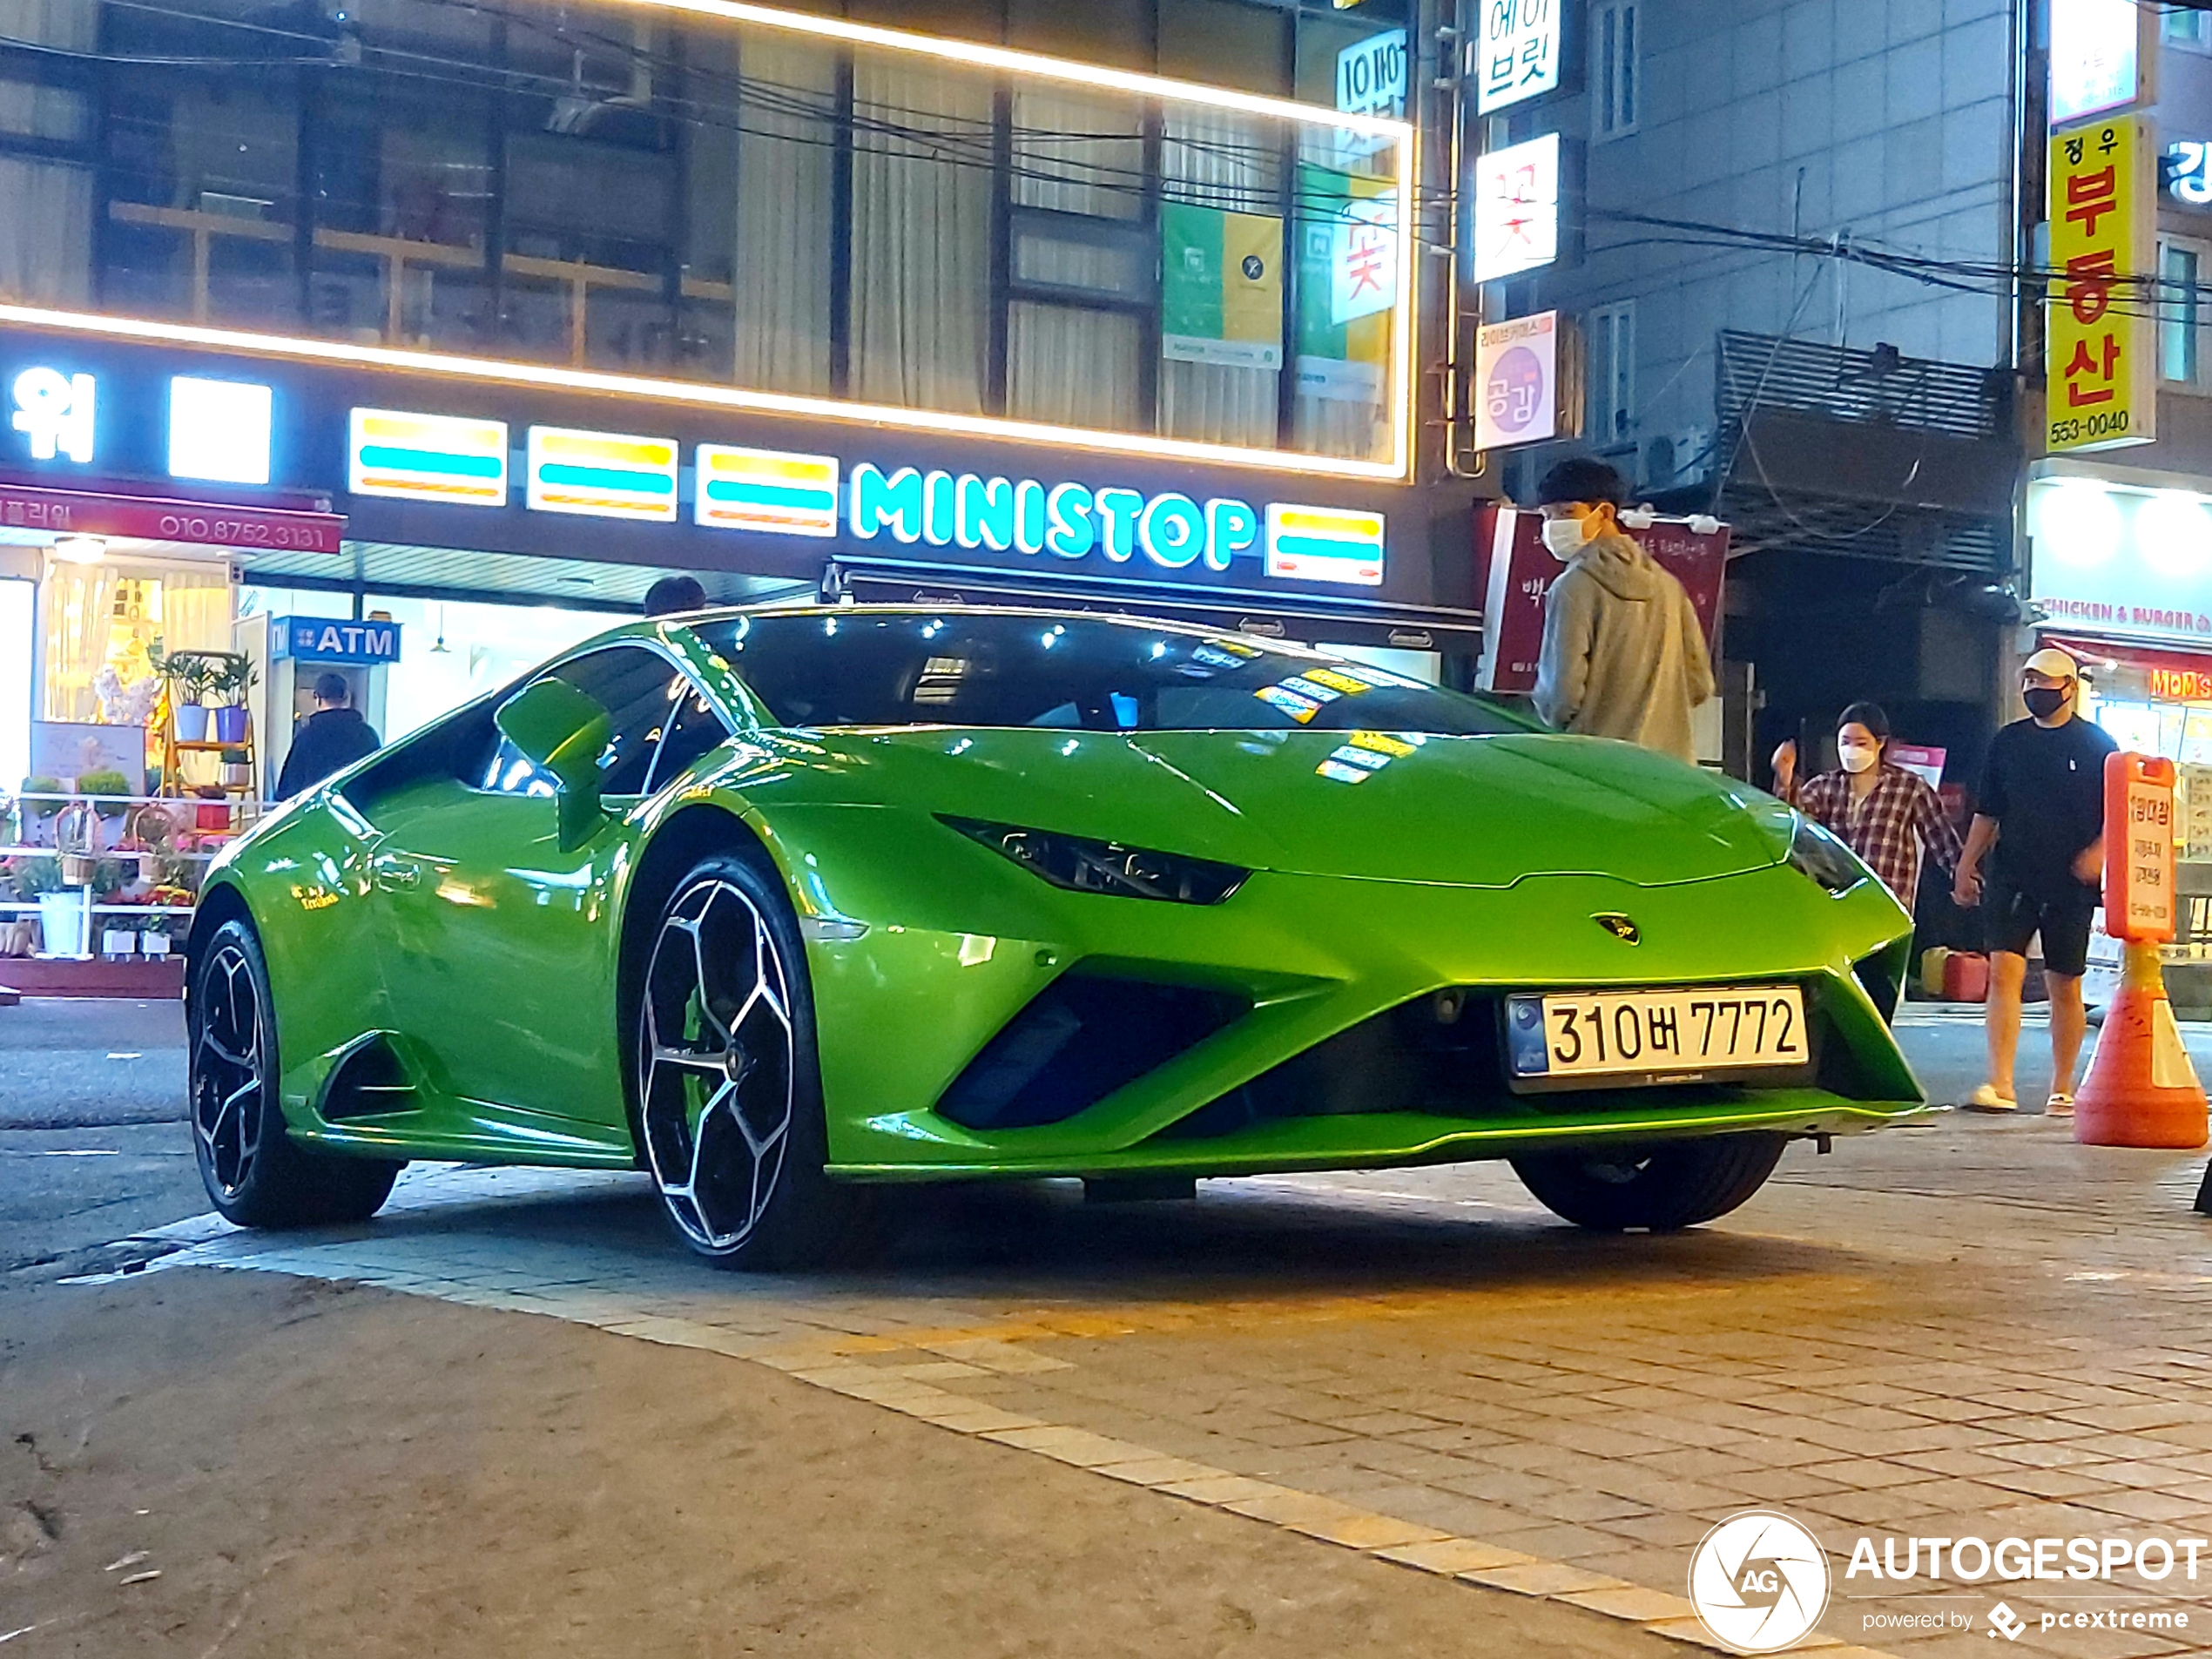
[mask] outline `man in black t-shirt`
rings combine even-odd
[[[1957,871],[1954,897],[1963,907],[1979,903],[1992,961],[1986,1021],[1990,1073],[1966,1104],[1985,1112],[2017,1110],[2013,1071],[2027,952],[2040,932],[2050,996],[2054,1075],[2046,1111],[2071,1114],[2076,1067],[2086,1026],[2080,985],[2103,869],[2103,782],[2105,758],[2118,747],[2105,732],[2077,715],[2078,666],[2067,653],[2047,646],[2027,658],[2021,690],[2031,718],[2004,726],[1992,741],[1975,816]],[[1994,848],[1986,880],[1980,867]]]

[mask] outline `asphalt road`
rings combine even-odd
[[[181,1003],[29,998],[16,1007],[0,1008],[0,1273],[49,1277],[113,1259],[98,1247],[133,1232],[200,1212],[206,1206],[185,1129],[185,1069]]]
[[[30,998],[0,1012],[0,1273],[50,1278],[112,1265],[110,1242],[199,1213],[206,1209],[184,1125],[185,1070],[180,1003]],[[1903,1042],[1933,1100],[1955,1103],[1979,1080],[1982,1050],[1980,1026],[1962,1008],[1933,1018],[1919,1012],[1900,1029]],[[2032,1024],[2023,1039],[2020,1086],[2024,1100],[2037,1098],[2048,1077],[2043,1032]],[[2212,1077],[2212,1025],[2187,1027],[2201,1071]]]

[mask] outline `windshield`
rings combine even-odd
[[[1504,707],[1333,654],[1132,621],[1033,614],[859,610],[751,616],[698,625],[695,631],[739,677],[779,724],[791,726],[952,725],[1135,731],[1287,729],[1370,729],[1449,735],[1515,732],[1534,728]]]

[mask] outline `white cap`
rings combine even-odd
[[[2080,671],[2077,660],[2067,652],[2056,647],[2044,646],[2027,657],[2022,665],[2022,673],[2035,673],[2049,678],[2078,679]]]

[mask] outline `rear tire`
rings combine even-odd
[[[864,1258],[879,1242],[872,1194],[826,1177],[826,1139],[810,979],[796,922],[779,882],[746,859],[727,853],[701,858],[677,884],[659,919],[643,980],[634,1072],[642,1147],[672,1228],[691,1251],[719,1267],[769,1270],[817,1266]]]
[[[401,1165],[397,1162],[313,1153],[289,1137],[280,1099],[278,1035],[265,959],[252,927],[235,919],[219,928],[205,951],[196,953],[188,1009],[189,1095],[196,1160],[211,1201],[226,1219],[245,1227],[280,1229],[359,1222],[371,1217],[387,1199]]]
[[[1749,1133],[1663,1143],[1646,1150],[1548,1154],[1512,1159],[1514,1170],[1533,1195],[1560,1217],[1585,1228],[1612,1232],[1637,1227],[1661,1232],[1700,1224],[1731,1212],[1752,1197],[1774,1170],[1787,1138],[1777,1134]]]

